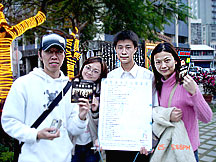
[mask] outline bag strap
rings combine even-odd
[[[178,83],[177,81],[173,88],[170,94],[168,103],[168,107],[172,106],[171,105],[172,98],[177,87]]]
[[[61,100],[64,95],[66,94],[70,87],[72,83],[71,83],[69,80],[64,88],[52,102],[48,107],[39,117],[33,124],[31,127],[32,128],[37,128],[45,119],[49,114]]]

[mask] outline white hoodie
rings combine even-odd
[[[73,146],[69,138],[68,133],[69,132],[73,135],[84,133],[88,120],[84,121],[80,120],[78,116],[79,108],[77,104],[72,104],[70,100],[71,94],[71,89],[69,89],[67,93],[59,103],[40,125],[37,129],[30,127],[35,121],[42,113],[56,96],[62,91],[66,84],[69,79],[61,72],[60,78],[54,79],[47,75],[43,70],[39,68],[35,68],[33,71],[26,75],[17,79],[13,84],[8,95],[3,109],[2,118],[2,126],[5,132],[9,134],[12,137],[24,142],[21,153],[19,157],[19,162],[71,162],[71,151]],[[62,119],[62,125],[60,129],[60,137],[53,140],[48,140],[42,139],[38,140],[36,139],[38,131],[44,128],[50,127],[51,123],[53,119]]]

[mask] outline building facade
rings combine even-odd
[[[191,20],[191,59],[192,63],[196,65],[200,65],[201,67],[205,67],[216,68],[215,64],[216,60],[215,56],[216,42],[216,0],[190,0],[191,13],[196,18]],[[204,45],[208,45],[206,46],[204,48]],[[195,45],[197,46],[192,46]]]
[[[203,45],[192,45],[190,46],[191,48],[191,64],[195,66],[199,66],[205,68],[215,68],[214,55],[214,53],[215,49],[210,47],[211,46]]]
[[[202,44],[202,24],[201,19],[196,20],[192,19],[191,22],[191,44]]]
[[[211,43],[216,41],[216,0],[197,0],[198,8],[198,18],[202,20],[203,42],[203,44],[210,46]]]

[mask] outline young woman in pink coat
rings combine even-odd
[[[158,94],[159,102],[160,106],[168,107],[168,102],[170,94],[173,88],[176,83],[178,84],[174,94],[172,98],[171,107],[176,107],[171,114],[171,121],[177,121],[181,120],[183,121],[189,137],[197,162],[198,162],[198,147],[200,144],[199,137],[199,133],[198,120],[199,120],[205,123],[211,121],[212,117],[212,111],[211,109],[204,99],[196,83],[190,75],[180,76],[180,68],[181,64],[180,59],[175,49],[172,44],[165,42],[167,43],[161,43],[156,46],[152,52],[151,57],[151,63],[152,67],[155,77],[156,87]]]

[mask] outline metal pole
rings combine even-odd
[[[19,55],[18,51],[19,53],[18,48],[18,41],[19,40],[15,39],[15,45],[16,53],[16,57],[17,71],[17,78],[21,77],[20,76],[20,72],[19,59]]]

